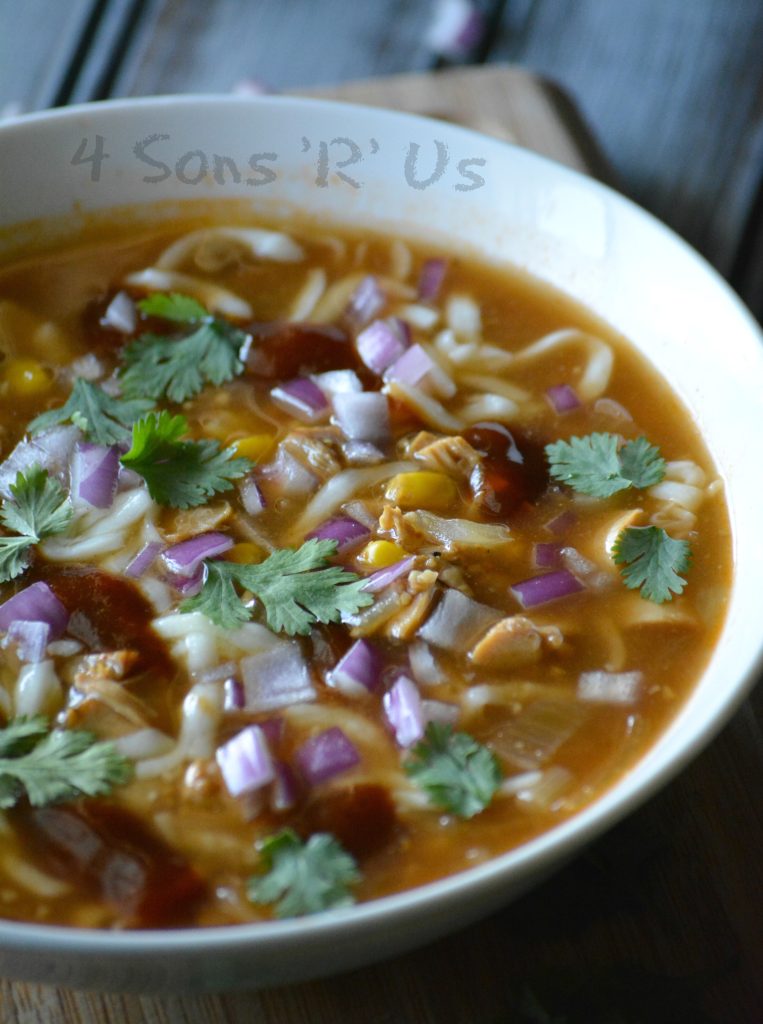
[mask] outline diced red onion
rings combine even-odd
[[[335,395],[333,402],[335,417],[338,425],[347,439],[379,443],[387,441],[390,434],[389,408],[386,396],[378,392],[363,392],[361,393],[348,393]]]
[[[119,451],[115,446],[108,447],[81,442],[76,446],[72,462],[71,474],[72,484],[72,494],[75,499],[79,499],[96,508],[107,509],[112,505],[116,491],[120,466],[119,461]]]
[[[110,327],[124,334],[131,334],[135,331],[137,323],[137,314],[135,305],[129,295],[125,291],[120,291],[113,297],[100,321],[102,326]]]
[[[577,516],[570,510],[566,510],[545,524],[546,529],[555,534],[560,535],[566,532],[577,523]]]
[[[438,296],[449,266],[446,260],[439,258],[433,258],[425,261],[422,267],[418,284],[418,297],[425,301],[434,301]]]
[[[536,543],[534,546],[534,562],[537,567],[542,568],[558,568],[561,563],[561,556],[562,546],[558,543]]]
[[[329,399],[338,393],[359,392],[363,390],[362,382],[355,372],[351,370],[335,370],[313,375],[311,379]]]
[[[468,56],[480,41],[485,30],[485,19],[481,10],[470,0],[437,0],[431,23],[426,36],[426,41],[431,50],[442,56],[458,59]]]
[[[181,595],[186,598],[196,596],[200,591],[203,585],[207,575],[207,567],[202,563],[196,569],[192,576],[181,575],[169,572],[163,575],[164,581],[174,588]]]
[[[572,387],[565,384],[548,387],[546,394],[549,402],[554,410],[559,414],[564,414],[580,407],[581,403],[576,393]]]
[[[369,275],[362,279],[351,296],[345,314],[347,319],[356,329],[360,329],[372,320],[383,308],[386,302],[386,297],[375,277]]]
[[[160,541],[154,541],[146,544],[124,570],[126,576],[136,579],[142,577],[165,547]]]
[[[418,636],[429,643],[446,650],[457,651],[465,651],[483,634],[502,617],[491,608],[473,600],[456,589],[447,588],[434,612],[419,631]]]
[[[246,700],[245,709],[255,712],[267,712],[301,702],[314,700],[316,694],[308,667],[297,644],[293,642],[285,642],[241,659],[240,665]]]
[[[420,344],[414,344],[409,348],[387,368],[384,374],[384,380],[395,380],[411,386],[419,385],[423,378],[435,368],[435,364]]]
[[[277,812],[288,811],[296,805],[299,797],[299,785],[294,773],[289,765],[281,761],[275,761],[274,766],[275,777],[271,787],[269,803],[272,811]]]
[[[322,782],[356,766],[361,760],[357,749],[340,727],[332,727],[308,739],[295,752],[295,759],[302,774],[307,782],[314,785]]]
[[[273,763],[265,736],[261,728],[255,724],[244,729],[216,751],[216,759],[227,788],[230,794],[235,797],[259,789],[273,781],[275,775]]]
[[[402,576],[408,573],[413,567],[415,560],[415,556],[410,556],[388,566],[376,571],[367,578],[361,589],[370,593],[377,593]]]
[[[16,644],[16,653],[19,660],[32,663],[37,663],[44,660],[47,646],[51,635],[51,627],[47,622],[41,621],[15,620],[9,624],[6,641]]]
[[[639,671],[618,672],[596,671],[580,673],[577,690],[577,696],[582,701],[608,703],[623,705],[634,705],[640,697],[643,681],[643,673]]]
[[[512,585],[510,589],[521,605],[525,608],[533,607],[553,601],[580,591],[584,589],[583,584],[567,570],[564,569],[538,576]]]
[[[428,644],[422,641],[416,641],[409,646],[408,654],[411,671],[416,682],[422,685],[437,685],[443,682],[444,677]]]
[[[239,679],[231,675],[224,679],[223,686],[223,710],[226,712],[235,712],[243,709],[245,705],[245,697],[243,685]]]
[[[394,732],[397,743],[402,747],[407,747],[418,741],[424,735],[425,721],[421,699],[416,685],[406,675],[401,675],[383,698],[383,705],[386,716]]]
[[[249,474],[241,483],[239,487],[239,491],[242,503],[245,510],[251,517],[260,514],[266,506],[265,499],[259,486],[255,478]]]
[[[305,422],[311,423],[325,417],[328,413],[329,405],[327,397],[318,385],[308,377],[294,379],[271,389],[271,398],[278,406],[291,415]]]
[[[50,587],[45,582],[35,582],[0,605],[0,630],[7,631],[14,621],[43,622],[50,626],[50,640],[58,639],[66,630],[69,620],[69,613]]]
[[[373,372],[380,374],[403,355],[407,346],[407,332],[400,327],[404,322],[395,317],[395,320],[376,320],[358,335],[356,342],[357,350],[362,360]]]
[[[206,532],[172,546],[165,551],[162,557],[167,569],[174,575],[190,578],[194,576],[204,560],[218,556],[231,548],[234,542],[230,536],[217,532]]]
[[[436,700],[423,700],[421,703],[422,711],[425,723],[434,722],[441,724],[454,726],[458,721],[460,714],[460,707],[455,703]]]
[[[378,686],[381,672],[381,657],[375,646],[367,639],[360,639],[355,642],[327,675],[328,684],[349,696],[362,696],[372,691]]]
[[[337,553],[341,554],[354,548],[370,535],[370,530],[360,522],[348,517],[338,517],[326,521],[306,535],[306,539],[332,540],[337,542]]]
[[[283,718],[279,716],[276,716],[263,720],[257,723],[265,735],[271,749],[278,746],[282,741],[285,729],[285,722]]]

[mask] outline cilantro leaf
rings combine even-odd
[[[622,573],[625,584],[631,589],[641,588],[641,596],[657,604],[672,600],[672,594],[681,595],[687,582],[680,574],[688,570],[691,563],[691,548],[687,541],[672,539],[663,528],[649,527],[628,527],[620,533],[613,548],[613,558],[616,564],[625,566]]]
[[[666,464],[657,447],[650,444],[645,437],[640,437],[633,441],[630,441],[623,445],[619,452],[622,474],[635,488],[644,488],[652,486],[662,480],[665,474]]]
[[[13,501],[4,503],[0,512],[0,519],[7,528],[38,541],[63,531],[72,517],[72,509],[63,487],[39,465],[33,465],[26,474],[18,472],[15,483],[10,485]]]
[[[333,836],[326,833],[315,833],[304,843],[293,830],[286,828],[258,843],[267,873],[250,878],[247,887],[248,898],[254,903],[275,904],[276,915],[281,918],[299,916],[352,905],[355,901],[348,887],[359,881],[361,877],[354,859]]]
[[[202,589],[197,595],[182,602],[180,606],[180,612],[200,611],[218,626],[228,629],[236,628],[251,619],[252,612],[239,597],[234,585],[237,577],[236,567],[233,563],[212,560],[205,562],[206,572]]]
[[[36,715],[34,716],[20,716],[10,721],[4,728],[0,729],[0,758],[14,757],[29,751],[48,731],[48,722],[44,715]]]
[[[61,423],[70,422],[79,427],[91,441],[106,446],[123,442],[129,438],[130,428],[134,422],[155,407],[151,399],[134,398],[126,400],[110,396],[100,387],[82,378],[77,378],[70,396],[64,405],[37,416],[29,425],[29,431],[34,435]]]
[[[12,808],[24,794],[34,807],[86,795],[91,796],[108,793],[114,785],[128,782],[132,771],[130,762],[118,753],[111,743],[98,741],[91,733],[75,730],[55,730],[48,732],[46,720],[41,716],[13,720],[0,733],[0,808]]]
[[[145,314],[176,322],[191,323],[209,318],[209,314],[205,307],[192,297],[179,293],[171,293],[167,294],[156,292],[137,303],[139,309]]]
[[[502,772],[494,754],[467,733],[453,731],[450,726],[429,722],[424,737],[412,750],[412,756],[404,766],[406,773],[425,791],[434,805],[465,818],[473,817],[489,805],[502,780]]]
[[[561,440],[548,445],[545,449],[552,478],[568,485],[579,492],[597,497],[605,498],[630,487],[648,487],[660,481],[665,473],[665,462],[658,449],[642,437],[625,443],[618,451],[618,439],[616,435],[607,433],[593,433],[583,437],[572,436],[569,441]]]
[[[243,564],[214,560],[206,560],[207,577],[199,594],[183,602],[179,609],[184,612],[201,611],[222,628],[233,628],[250,619],[252,612],[236,594],[234,583],[255,594],[264,606],[267,624],[274,632],[307,635],[315,621],[326,623],[339,621],[343,614],[351,614],[373,602],[373,596],[362,590],[364,580],[338,566],[327,566],[327,559],[336,552],[336,541],[311,539],[297,549],[279,549],[259,564]]]
[[[71,506],[61,485],[37,464],[25,473],[18,472],[15,483],[9,486],[14,499],[4,501],[0,510],[0,521],[7,529],[15,531],[18,536],[0,536],[0,582],[6,582],[21,574],[30,564],[31,548],[43,538],[62,532],[66,528],[72,516]]]
[[[129,344],[122,355],[127,366],[120,371],[123,389],[126,395],[135,397],[145,395],[154,399],[165,397],[176,403],[182,402],[201,391],[206,384],[220,385],[240,374],[244,366],[239,354],[248,336],[224,320],[212,316],[194,298],[176,293],[165,295],[156,293],[138,304],[142,311],[174,322],[197,325],[191,334],[183,338],[170,338],[147,333]]]
[[[183,509],[203,504],[213,494],[231,489],[233,480],[242,476],[253,466],[247,458],[234,457],[234,449],[230,448],[221,451],[217,441],[185,441],[180,439],[187,433],[188,425],[185,417],[163,411],[149,414],[132,425],[132,447],[120,460],[123,465],[139,473],[145,480],[151,497],[160,504]]]
[[[22,536],[0,536],[0,582],[8,582],[23,573],[31,563],[31,555],[34,541],[28,537]]]

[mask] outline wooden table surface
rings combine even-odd
[[[763,763],[760,687],[711,746],[673,784],[545,885],[487,920],[395,961],[321,981],[262,992],[203,997],[99,995],[3,981],[0,985],[0,1024],[128,1022],[158,1024],[339,1024],[441,1024],[760,1024],[763,1020],[763,815],[760,798]],[[602,154],[581,141],[562,99],[553,97],[572,140],[569,157],[602,174],[600,154],[620,188],[674,227],[726,275],[758,316],[763,318],[763,3],[756,0],[482,0],[486,31],[464,64],[511,62],[549,77],[565,89],[592,130]],[[0,112],[24,111],[98,98],[176,92],[229,91],[243,79],[255,79],[275,90],[301,90],[380,75],[429,70],[446,64],[425,43],[433,0],[4,0],[0,0]],[[472,108],[457,115],[499,135],[506,126],[493,92],[490,111]],[[392,105],[399,94],[411,105],[410,87],[398,84],[382,96]],[[521,140],[542,148],[542,138]]]

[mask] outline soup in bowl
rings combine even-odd
[[[299,101],[162,100],[75,109],[4,128],[11,172],[0,288],[2,419],[0,593],[4,930],[8,971],[41,976],[28,951],[50,951],[68,976],[106,985],[259,984],[348,966],[411,944],[473,917],[532,883],[674,772],[738,700],[760,647],[748,600],[760,558],[752,508],[761,486],[740,455],[763,371],[755,328],[722,283],[672,235],[611,192],[533,156],[461,131],[402,116]],[[373,156],[354,177],[332,150],[372,126]],[[716,340],[720,331],[746,365],[743,382]],[[88,949],[103,957],[94,977]]]

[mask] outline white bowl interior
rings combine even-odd
[[[319,920],[224,930],[225,934],[172,933],[156,936],[72,934],[33,926],[0,926],[0,939],[13,972],[30,974],[23,950],[52,950],[64,943],[75,958],[66,969],[78,984],[76,952],[99,949],[111,965],[89,983],[129,985],[136,971],[115,975],[117,957],[158,949],[177,954],[166,978],[144,958],[140,986],[179,982],[210,986],[273,981],[327,970],[325,947],[328,934],[334,944],[334,970],[398,949],[465,921],[531,883],[666,780],[715,732],[743,694],[760,657],[759,589],[763,566],[759,510],[763,503],[763,482],[748,441],[763,435],[763,348],[758,327],[731,291],[698,255],[658,222],[610,190],[533,154],[455,127],[405,115],[315,101],[188,97],[96,105],[28,118],[0,129],[3,158],[0,216],[0,255],[40,235],[40,219],[65,233],[83,212],[105,211],[117,206],[221,197],[244,200],[269,216],[296,212],[333,223],[359,225],[473,251],[496,262],[516,265],[581,301],[633,341],[672,384],[699,425],[724,480],[731,512],[736,571],[728,613],[720,642],[698,687],[650,753],[616,786],[576,818],[530,844],[455,879]],[[193,946],[232,948],[244,944],[257,977],[242,978],[242,962],[224,976],[199,970]],[[344,138],[360,146],[364,158],[345,170],[361,183],[357,189],[330,174],[326,188],[315,184],[320,141],[328,142],[333,166],[350,152]],[[440,179],[421,189],[411,186],[404,171],[412,142],[419,145],[417,179],[428,179],[436,163],[438,140],[448,159]],[[71,163],[82,139],[88,138],[88,153],[97,134],[105,139],[100,181],[89,180],[93,164]],[[247,184],[249,155],[267,152],[278,177],[264,185]],[[242,173],[240,182],[214,180],[214,154],[230,156]],[[166,136],[146,145],[142,153],[166,164],[169,173],[162,182],[144,180],[165,172],[139,158],[134,147],[151,136]],[[458,169],[461,160],[486,183],[467,192],[456,188],[471,183]],[[196,184],[186,183],[203,167],[199,153],[181,162],[190,151],[202,151],[210,172]],[[278,963],[284,948],[291,949],[290,968]]]

